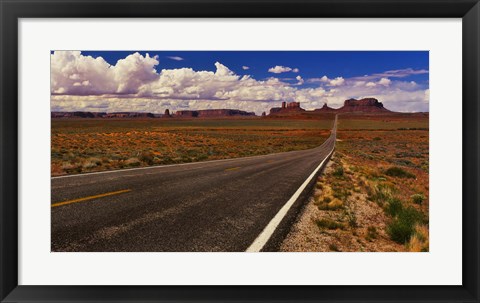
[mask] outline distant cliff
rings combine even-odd
[[[326,104],[328,103],[324,103],[324,105],[319,109],[315,109],[314,112],[324,112],[329,113],[336,112],[339,110],[330,107]]]
[[[178,117],[182,118],[187,117],[194,118],[198,117],[203,118],[210,118],[244,116],[256,116],[254,112],[249,112],[233,109],[219,109],[197,110],[188,110],[178,111],[171,115],[170,112],[167,108],[163,114],[142,113],[136,112],[114,112],[110,113],[102,112],[85,112],[81,111],[69,112],[51,112],[51,117],[54,118],[159,118]]]
[[[336,109],[329,107],[326,103],[321,109],[315,109],[314,112],[339,112],[343,113],[350,112],[381,113],[387,113],[392,111],[385,108],[381,102],[374,98],[365,98],[358,100],[353,98],[344,101],[343,107]]]
[[[178,118],[220,118],[239,117],[243,116],[248,117],[254,117],[257,115],[253,112],[249,112],[237,109],[216,109],[194,110],[179,110],[172,114],[167,108],[163,114],[158,114],[134,112],[114,112],[110,113],[102,112],[85,112],[81,111],[69,112],[51,112],[51,118],[163,118],[171,117]],[[311,111],[307,111],[300,106],[300,102],[282,102],[280,107],[274,107],[270,109],[268,116],[275,117],[302,117],[306,114],[325,113],[349,113],[353,112],[364,113],[395,113],[385,108],[381,102],[374,98],[364,98],[359,100],[355,99],[349,99],[344,101],[344,105],[337,109],[329,107],[326,103],[321,108]],[[267,116],[263,112],[262,117]]]
[[[384,108],[383,104],[376,99],[374,98],[366,98],[358,100],[354,99],[349,99],[344,102],[344,106],[338,110],[342,112],[359,112],[357,111],[364,112],[388,112],[390,111],[385,108]]]
[[[90,112],[76,111],[74,112],[51,112],[51,118],[153,118],[163,116],[150,113],[130,112],[114,112],[110,113],[102,112]]]
[[[177,117],[201,117],[199,118],[206,117],[222,117],[245,116],[255,116],[255,112],[248,112],[240,110],[232,109],[208,109],[206,110],[187,110],[177,111],[174,116]]]
[[[270,109],[270,115],[275,114],[288,114],[301,112],[305,111],[304,109],[300,107],[300,102],[292,102],[286,103],[288,102],[282,102],[282,106],[280,107],[275,107]]]

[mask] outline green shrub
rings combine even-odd
[[[170,157],[168,156],[163,156],[161,159],[161,164],[172,164],[176,162]]]
[[[324,200],[324,202],[319,204],[318,207],[319,210],[336,210],[342,208],[343,208],[343,203],[342,201],[338,199],[333,199],[332,201],[329,197],[325,197]],[[330,202],[325,202],[325,201],[329,201]]]
[[[392,198],[387,201],[386,209],[385,207],[385,212],[392,217],[396,217],[399,213],[403,211],[403,205],[401,201],[397,198]]]
[[[377,227],[371,226],[370,225],[367,229],[367,233],[366,240],[371,241],[373,240],[371,239],[376,239],[378,236],[378,232],[376,228]]]
[[[326,219],[322,219],[316,221],[317,226],[321,229],[331,229],[329,230],[338,229],[344,229],[345,227],[343,224],[332,220]]]
[[[333,243],[329,245],[329,250],[331,251],[338,252],[340,251],[337,245]]]
[[[354,228],[358,227],[357,219],[355,213],[347,209],[345,212],[345,214],[346,216],[350,227]]]
[[[393,219],[387,227],[387,232],[392,240],[399,243],[403,244],[409,241],[415,231],[415,224],[422,221],[423,215],[413,207],[408,207],[399,212],[397,217]]]
[[[152,165],[154,164],[154,160],[155,156],[152,151],[145,151],[141,153],[139,158],[140,158],[139,160],[146,163],[150,165]]]
[[[337,167],[333,173],[334,176],[338,177],[342,177],[344,174],[344,170],[342,166],[339,166],[338,169]]]
[[[196,157],[196,161],[204,161],[208,159],[208,155],[204,154],[201,154]]]
[[[369,196],[368,198],[372,201],[377,203],[378,205],[382,206],[393,197],[394,188],[391,188],[393,187],[386,184],[379,183],[369,188],[368,188],[367,192]]]
[[[411,196],[412,200],[415,204],[422,204],[423,202],[426,198],[424,195],[420,194],[415,194]]]
[[[407,178],[415,178],[415,175],[402,169],[402,168],[394,166],[389,168],[385,171],[385,174],[392,177]]]
[[[346,188],[342,188],[334,187],[333,189],[334,191],[332,195],[333,197],[338,199],[342,201],[346,200],[352,193],[347,189]]]

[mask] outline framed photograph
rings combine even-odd
[[[46,1],[1,1],[1,201],[0,302],[144,302],[323,301],[327,302],[404,301],[479,302],[479,210],[478,206],[479,29],[480,6],[477,0],[369,1],[271,1],[249,2],[227,1]]]

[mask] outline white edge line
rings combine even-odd
[[[119,172],[132,171],[152,169],[158,169],[171,167],[176,166],[195,165],[208,163],[225,161],[232,160],[236,160],[249,158],[251,157],[244,157],[242,158],[236,158],[222,159],[206,161],[196,162],[182,163],[163,165],[150,166],[146,167],[133,168],[121,169],[105,171],[94,172],[78,174],[68,175],[57,176],[51,177],[51,179],[70,178],[75,177],[79,177],[92,175],[103,174],[115,173]],[[258,156],[250,156],[253,157],[257,157],[268,156],[266,155],[262,155]]]
[[[241,160],[255,158],[260,158],[285,153],[289,153],[293,152],[304,151],[304,150],[296,150],[292,151],[284,152],[261,155],[251,156],[236,158],[232,158],[212,160],[206,161],[194,162],[182,163],[163,165],[150,166],[146,167],[132,168],[104,171],[85,173],[79,174],[56,176],[50,178],[55,179],[66,178],[87,176],[89,175],[104,174],[120,172],[129,171],[143,170],[150,169],[158,169],[172,167],[176,166],[197,165],[209,163],[219,162],[223,162],[237,160]],[[322,147],[320,146],[314,148]]]
[[[260,252],[261,250],[268,241],[282,220],[286,215],[288,211],[298,198],[308,184],[314,177],[334,151],[335,147],[335,142],[332,150],[319,165],[310,175],[285,204],[268,224],[260,234],[254,241],[247,249],[246,252]]]

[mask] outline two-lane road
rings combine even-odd
[[[105,172],[52,178],[51,238],[53,251],[238,251],[266,249],[274,239],[274,233],[279,222],[285,222],[284,213],[290,209],[291,204],[302,199],[320,168],[334,149],[336,137],[336,119],[331,135],[322,145],[314,149],[244,158]]]

